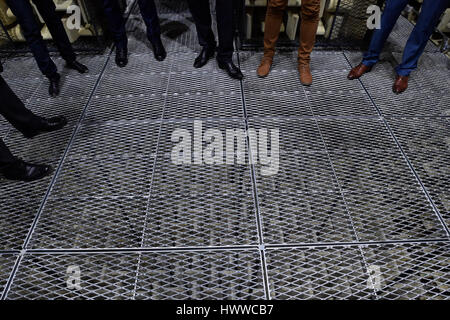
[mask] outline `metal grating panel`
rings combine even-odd
[[[72,159],[80,158],[81,159],[115,159],[138,158],[150,158],[155,156],[158,138],[160,123],[135,123],[129,122],[121,124],[116,123],[107,125],[86,125],[82,126],[75,140],[72,145],[69,155]]]
[[[319,122],[323,136],[328,148],[337,178],[347,200],[350,212],[354,218],[359,237],[363,240],[376,240],[422,238],[445,236],[441,226],[419,185],[415,180],[401,154],[389,136],[381,121],[355,120],[324,120]],[[408,221],[407,225],[396,221]],[[388,217],[385,212],[390,212]]]
[[[289,117],[308,116],[312,116],[308,103],[307,97],[303,91],[295,91],[289,92],[285,91],[281,92],[273,91],[246,91],[245,96],[247,115],[250,117]],[[279,80],[283,82],[283,79]]]
[[[280,300],[295,299],[374,299],[374,291],[367,284],[368,276],[367,267],[359,249],[352,247],[345,247],[341,248],[316,248],[294,249],[270,249],[266,252],[270,290],[272,299]]]
[[[21,194],[11,195],[8,199],[2,195],[0,202],[0,250],[4,250],[21,249],[29,230],[41,204],[43,194],[35,195],[32,197],[27,196],[26,198]]]
[[[351,66],[361,62],[361,53],[315,50],[312,55],[313,86],[304,89],[298,79],[296,52],[277,52],[271,74],[265,80],[255,76],[262,52],[236,52],[234,59],[239,62],[246,77],[243,82],[230,79],[213,59],[202,69],[194,69],[193,63],[199,49],[194,24],[184,1],[161,0],[158,4],[168,57],[163,63],[154,59],[137,6],[133,10],[130,22],[130,59],[127,68],[117,68],[113,54],[79,57],[91,70],[84,76],[64,67],[64,59],[54,58],[63,77],[63,92],[59,98],[48,98],[47,84],[30,56],[6,60],[5,78],[33,111],[46,116],[64,114],[71,120],[66,130],[26,140],[5,121],[0,119],[0,134],[15,153],[27,159],[54,164],[57,175],[32,184],[0,181],[0,250],[24,250],[23,260],[17,261],[7,298],[94,299],[204,299],[317,298],[324,299],[389,298],[448,299],[448,240],[448,233],[414,174],[418,175],[440,213],[448,223],[447,128],[448,103],[446,58],[434,52],[425,53],[406,93],[394,96],[391,92],[395,66],[401,56],[399,51],[389,52],[389,45],[374,70],[359,81],[349,81],[345,78]],[[223,158],[244,159],[244,164],[204,165],[176,165],[171,156],[175,144],[170,140],[175,129],[184,129],[193,142],[194,120],[202,120],[202,134],[208,129],[218,129],[225,136],[226,129],[280,129],[279,171],[274,175],[261,175],[261,161],[249,166],[247,146],[242,150],[224,151]],[[16,261],[16,255],[0,254],[0,293]],[[80,266],[81,290],[69,289],[67,267]],[[368,286],[370,270],[379,267],[383,276],[380,289]],[[400,20],[392,37],[403,37],[411,30]],[[191,157],[200,153],[199,147],[191,144]],[[268,279],[263,280],[262,269],[268,267]],[[435,118],[411,118],[415,116],[431,116]]]
[[[350,91],[313,91],[307,90],[306,92],[309,104],[313,114],[317,116],[352,117],[376,117],[377,115],[376,111],[364,90]]]
[[[169,76],[169,72],[161,72],[150,77],[147,73],[141,71],[141,73],[129,75],[124,82],[123,75],[117,74],[105,74],[102,79],[100,85],[96,91],[95,94],[99,96],[120,95],[124,96],[145,94],[145,95],[166,93],[167,83]]]
[[[53,196],[47,203],[35,228],[29,248],[63,249],[80,248],[136,248],[141,246],[146,207],[148,198],[134,196],[129,198],[125,197],[104,197],[100,198],[86,197],[69,197],[65,198]]]
[[[172,119],[207,118],[243,118],[242,98],[240,90],[226,92],[222,91],[218,92],[211,92],[213,91],[203,92],[198,91],[196,92],[172,93],[168,95],[166,105],[164,112],[164,119]]]
[[[16,261],[17,255],[13,254],[0,254],[0,296],[1,296],[5,288],[5,286],[10,275],[13,269],[15,261]]]
[[[95,95],[91,101],[91,106],[86,113],[85,122],[96,122],[119,121],[146,120],[152,120],[161,119],[166,98],[165,94],[153,93],[142,93],[138,94],[111,95],[101,96]],[[134,112],[130,112],[130,106],[132,106]]]
[[[176,300],[191,299],[239,300],[264,299],[264,291],[262,285],[262,276],[259,253],[255,250],[246,252],[239,251],[195,252],[142,254],[136,290],[136,299],[172,299]]]
[[[368,265],[377,267],[380,275],[380,290],[376,291],[379,299],[414,299],[421,300],[430,299],[435,300],[450,299],[450,279],[448,275],[450,271],[450,243],[438,242],[440,243],[424,244],[390,245],[384,246],[371,246],[362,249]]]
[[[52,195],[78,197],[114,197],[121,196],[126,197],[132,195],[144,196],[149,194],[152,169],[154,160],[149,157],[122,157],[124,158],[100,159],[90,159],[86,158],[82,159],[66,159],[53,189]]]
[[[23,259],[17,272],[7,296],[8,300],[37,299],[51,300],[56,299],[127,299],[132,298],[139,254],[124,254],[110,253],[108,254],[46,254],[26,255]],[[77,277],[77,271],[80,277],[79,287],[76,287],[77,282],[70,277]]]
[[[223,164],[219,165],[203,164],[199,165],[193,164],[189,165],[174,164],[171,155],[172,147],[171,134],[174,130],[184,129],[193,134],[193,122],[175,122],[173,123],[163,123],[160,141],[146,223],[145,238],[144,246],[149,247],[220,246],[257,244],[257,233],[250,172],[250,167],[245,164],[226,164],[226,159],[230,154],[223,150]],[[231,121],[217,122],[209,121],[203,123],[203,133],[209,128],[216,128],[224,132],[228,129],[243,129],[243,122]],[[192,162],[200,150],[195,145],[191,157]],[[247,155],[241,154],[246,159]]]
[[[449,243],[440,242],[427,244],[372,245],[367,247],[298,248],[286,249],[271,249],[267,250],[268,271],[272,298],[277,299],[419,299],[448,299],[450,293],[448,276],[450,259],[449,250]]]
[[[447,222],[447,226],[450,225],[450,191],[449,187],[450,181],[450,155],[448,151],[450,135],[450,124],[447,120],[436,118],[424,118],[416,119],[412,118],[406,119],[398,118],[400,119],[388,119],[389,123],[393,129],[409,159],[412,163],[422,181]]]

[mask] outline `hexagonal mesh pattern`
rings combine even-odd
[[[129,33],[129,63],[125,69],[114,65],[114,50],[98,56],[79,56],[91,71],[83,76],[64,67],[64,59],[54,57],[62,76],[62,94],[57,98],[47,97],[48,81],[41,76],[31,56],[7,59],[3,75],[25,104],[38,115],[66,115],[70,124],[58,133],[43,134],[30,141],[0,118],[0,135],[15,154],[28,160],[51,163],[55,170],[52,176],[31,184],[0,180],[0,292],[9,287],[2,297],[9,299],[404,299],[449,299],[449,200],[449,106],[447,60],[428,45],[404,95],[392,94],[393,68],[401,60],[400,50],[412,25],[400,18],[376,67],[358,82],[345,79],[350,67],[360,62],[362,53],[314,50],[311,63],[314,80],[311,87],[300,86],[296,52],[277,52],[270,75],[262,79],[255,74],[263,52],[235,52],[233,60],[240,65],[245,77],[242,82],[231,79],[212,60],[200,70],[192,66],[200,48],[194,24],[185,1],[157,0],[168,58],[160,63],[154,59],[137,6],[133,7],[127,26]],[[226,149],[227,132],[267,129],[280,131],[278,154],[272,142],[268,143],[274,173],[266,175],[267,164],[258,147],[244,135],[233,143],[233,149]],[[175,148],[183,141],[190,152],[184,165],[173,161],[186,154]],[[338,18],[361,19],[343,10]],[[194,140],[212,133],[218,136],[212,140],[203,137],[197,145]],[[211,155],[222,164],[207,163]],[[212,142],[219,146],[210,154]]]

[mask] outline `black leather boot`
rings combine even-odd
[[[55,97],[59,95],[60,91],[60,76],[57,72],[56,74],[50,77],[49,78],[50,83],[49,86],[49,95],[53,97]]]
[[[153,48],[153,52],[154,56],[157,61],[164,61],[167,56],[167,54],[163,44],[160,37],[158,37],[158,38],[152,41],[151,42]]]
[[[217,61],[218,63],[219,68],[225,70],[228,74],[231,77],[238,80],[242,80],[243,79],[243,75],[241,71],[231,60],[225,62],[218,59]]]
[[[126,48],[120,48],[122,49],[116,48],[116,52],[115,61],[117,65],[117,66],[121,67],[121,68],[126,66],[128,63],[128,53]]]
[[[208,60],[214,57],[216,51],[214,47],[213,48],[209,47],[203,47],[202,50],[195,60],[194,65],[195,68],[200,68],[207,64]]]
[[[29,182],[41,179],[51,173],[52,170],[50,166],[46,165],[40,165],[27,163],[20,159],[16,159],[16,161],[12,163],[2,167],[0,171],[6,179],[11,180],[15,180]]]

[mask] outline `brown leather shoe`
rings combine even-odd
[[[370,72],[372,69],[372,67],[367,66],[362,63],[359,64],[359,65],[353,68],[352,68],[347,77],[350,80],[358,79],[359,78],[364,74]]]
[[[408,87],[408,84],[409,76],[403,76],[397,75],[396,79],[393,85],[393,92],[397,94],[403,93]]]
[[[257,75],[260,77],[265,77],[269,74],[273,59],[269,57],[267,57],[266,56],[262,58],[260,65],[257,70]]]
[[[303,84],[301,85],[310,86],[312,83],[312,77],[309,64],[303,64],[299,63],[298,66],[298,68],[300,76],[300,82]]]

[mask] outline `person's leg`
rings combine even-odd
[[[276,43],[278,39],[282,22],[283,15],[288,3],[288,0],[269,0],[267,6],[265,21],[264,40],[264,54],[260,64],[257,70],[257,75],[260,77],[265,77],[269,74],[272,64],[275,53]]]
[[[298,52],[298,57],[299,63],[304,64],[309,64],[310,60],[310,55],[312,51],[315,44],[316,35],[320,17],[320,0],[303,0],[301,6],[301,15],[300,38],[300,44]]]
[[[424,0],[419,18],[406,44],[403,55],[402,63],[396,67],[397,74],[401,76],[408,76],[417,66],[418,61],[424,50],[428,41],[434,30],[438,22],[440,17],[446,8],[450,6],[450,0]]]
[[[104,11],[106,16],[108,20],[111,31],[112,32],[114,41],[117,49],[127,49],[127,38],[125,25],[125,21],[122,15],[118,0],[103,0]]]
[[[16,160],[14,156],[12,154],[9,149],[5,144],[1,138],[0,139],[0,170],[6,166],[7,166],[15,162]]]
[[[152,45],[153,49],[154,56],[157,61],[162,61],[166,58],[167,54],[161,39],[161,32],[160,23],[156,7],[154,0],[137,0],[140,8],[141,14],[146,25],[147,31],[147,36]]]
[[[140,8],[141,14],[146,25],[147,31],[147,36],[150,42],[154,43],[154,42],[159,40],[161,33],[160,23],[156,7],[154,0],[138,0],[138,4]]]
[[[29,182],[41,179],[51,173],[51,167],[47,165],[31,164],[13,156],[9,149],[0,137],[0,171],[6,179],[12,180],[23,181]]]
[[[266,15],[265,19],[264,42],[264,56],[272,59],[275,53],[276,42],[277,42],[279,35],[282,22],[283,15],[288,3],[288,0],[269,0],[268,2]]]
[[[364,54],[362,64],[368,67],[375,65],[378,61],[380,54],[388,37],[396,23],[403,9],[405,8],[409,1],[407,0],[387,0],[385,8],[381,18],[381,28],[375,30],[372,36],[370,44],[368,51]]]
[[[54,78],[57,73],[57,67],[51,59],[46,45],[41,35],[39,25],[38,25],[31,5],[29,0],[7,0],[7,3],[13,13],[17,18],[29,46],[42,73],[49,78]]]
[[[207,48],[216,48],[216,43],[214,34],[212,30],[212,21],[210,9],[209,0],[188,0],[188,5],[195,23],[200,45]]]
[[[312,84],[312,75],[310,69],[310,56],[315,44],[316,35],[320,17],[320,0],[303,0],[301,4],[301,17],[300,36],[298,54],[298,69],[301,83],[308,86]]]
[[[233,1],[227,0],[216,0],[216,14],[218,33],[219,42],[217,59],[221,61],[226,62],[232,61],[233,54],[234,48],[234,37],[233,14]]]
[[[239,80],[243,79],[243,75],[240,69],[233,63],[234,42],[233,5],[234,1],[226,0],[216,0],[216,13],[218,33],[219,43],[217,59],[218,67],[226,71],[231,78]]]
[[[28,109],[25,106],[19,98],[15,94],[8,85],[0,75],[0,95],[2,102],[0,105],[0,114],[18,130],[26,135],[30,131],[39,129],[40,122],[40,118],[35,115]]]
[[[0,75],[0,97],[2,98],[2,102],[0,105],[0,114],[26,137],[31,138],[43,132],[49,132],[61,129],[67,124],[66,118],[61,116],[47,119],[36,115],[28,109],[25,106],[19,98],[15,94]]]
[[[38,10],[45,22],[51,34],[55,44],[64,60],[70,63],[76,60],[76,55],[70,42],[67,35],[60,17],[59,16],[56,11],[56,7],[53,0],[33,0],[33,2],[36,6]]]

